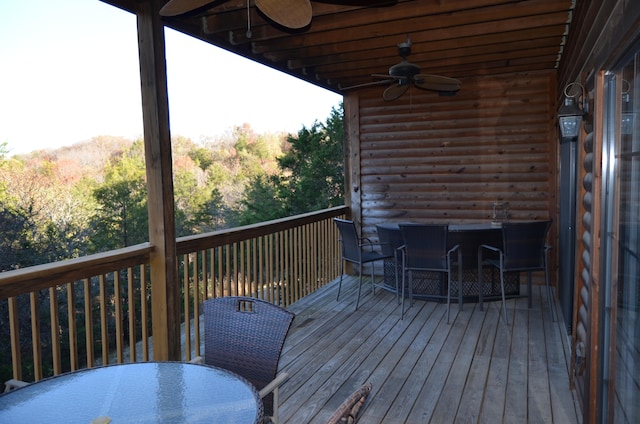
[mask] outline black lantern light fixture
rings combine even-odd
[[[582,104],[584,89],[582,85],[576,82],[567,85],[564,90],[565,100],[564,104],[560,109],[558,113],[558,119],[562,138],[566,138],[568,139],[578,137],[581,121],[587,114]]]

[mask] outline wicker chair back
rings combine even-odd
[[[204,301],[205,349],[204,360],[206,364],[217,366],[234,372],[249,380],[259,391],[276,377],[279,359],[287,334],[294,318],[294,314],[276,305],[262,300],[246,297],[222,297]],[[263,399],[265,416],[273,415],[273,393]]]

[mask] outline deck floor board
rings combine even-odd
[[[401,307],[393,294],[379,289],[373,295],[368,285],[363,286],[359,310],[354,310],[358,278],[346,277],[343,282],[340,300],[336,300],[338,284],[334,282],[288,307],[297,314],[282,353],[279,369],[291,375],[280,389],[280,423],[324,423],[345,398],[362,384],[371,381],[373,388],[361,415],[362,423],[539,423],[581,423],[576,410],[575,394],[569,389],[567,337],[563,322],[552,322],[544,287],[533,286],[533,308],[528,309],[526,296],[507,300],[509,326],[502,321],[501,301],[485,302],[483,311],[474,303],[465,304],[462,312],[452,303],[450,324],[446,323],[447,305],[442,303],[416,301],[401,320]]]

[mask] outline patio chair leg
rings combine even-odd
[[[553,323],[557,321],[556,320],[555,308],[553,307],[552,290],[549,284],[549,279],[547,266],[545,261],[545,279],[547,295],[548,304],[551,314]]]
[[[371,269],[371,282],[372,294],[375,295],[375,289],[376,285],[374,279],[374,262],[372,262],[370,263]]]
[[[359,301],[361,293],[362,281],[362,269],[360,269],[359,276],[358,295],[357,294],[356,308],[356,312],[359,306]]]
[[[400,304],[399,292],[399,288],[398,283],[399,283],[398,276],[398,268],[397,261],[394,261],[395,281],[395,289],[397,304]]]
[[[336,300],[338,301],[339,299],[341,288],[344,272],[344,261],[341,261],[340,277],[339,286],[338,292]]]
[[[478,266],[478,273],[477,277],[478,283],[479,309],[481,312],[483,309],[483,285],[482,254],[481,247],[479,247],[478,250],[478,256],[477,260]]]
[[[532,307],[532,273],[530,270],[527,274],[528,278],[527,283],[528,281],[528,308],[531,309]]]
[[[448,277],[448,281],[447,300],[447,324],[451,323],[450,322],[450,307],[451,287],[451,277],[449,272]]]
[[[508,322],[507,312],[506,307],[506,301],[504,285],[504,273],[501,268],[501,286],[502,302],[503,316],[505,324],[505,325],[509,325]]]
[[[460,249],[458,249],[458,285],[459,307],[459,311],[462,312],[463,310],[463,297],[462,276],[462,258]]]
[[[404,317],[405,309],[405,291],[406,283],[405,274],[403,271],[402,282],[402,300],[401,298],[402,306],[402,310],[401,319],[405,318]],[[411,281],[411,271],[408,272],[409,276],[409,285]]]

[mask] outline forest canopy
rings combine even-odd
[[[25,155],[9,156],[5,143],[0,143],[0,272],[107,251],[148,241],[147,193],[143,141],[117,137],[99,136],[85,142],[53,150],[37,151]],[[264,221],[344,204],[343,126],[343,111],[341,106],[333,109],[324,123],[316,122],[309,128],[303,126],[296,134],[258,134],[247,124],[236,127],[224,136],[197,142],[180,136],[172,138],[172,147],[176,232],[179,237]]]

